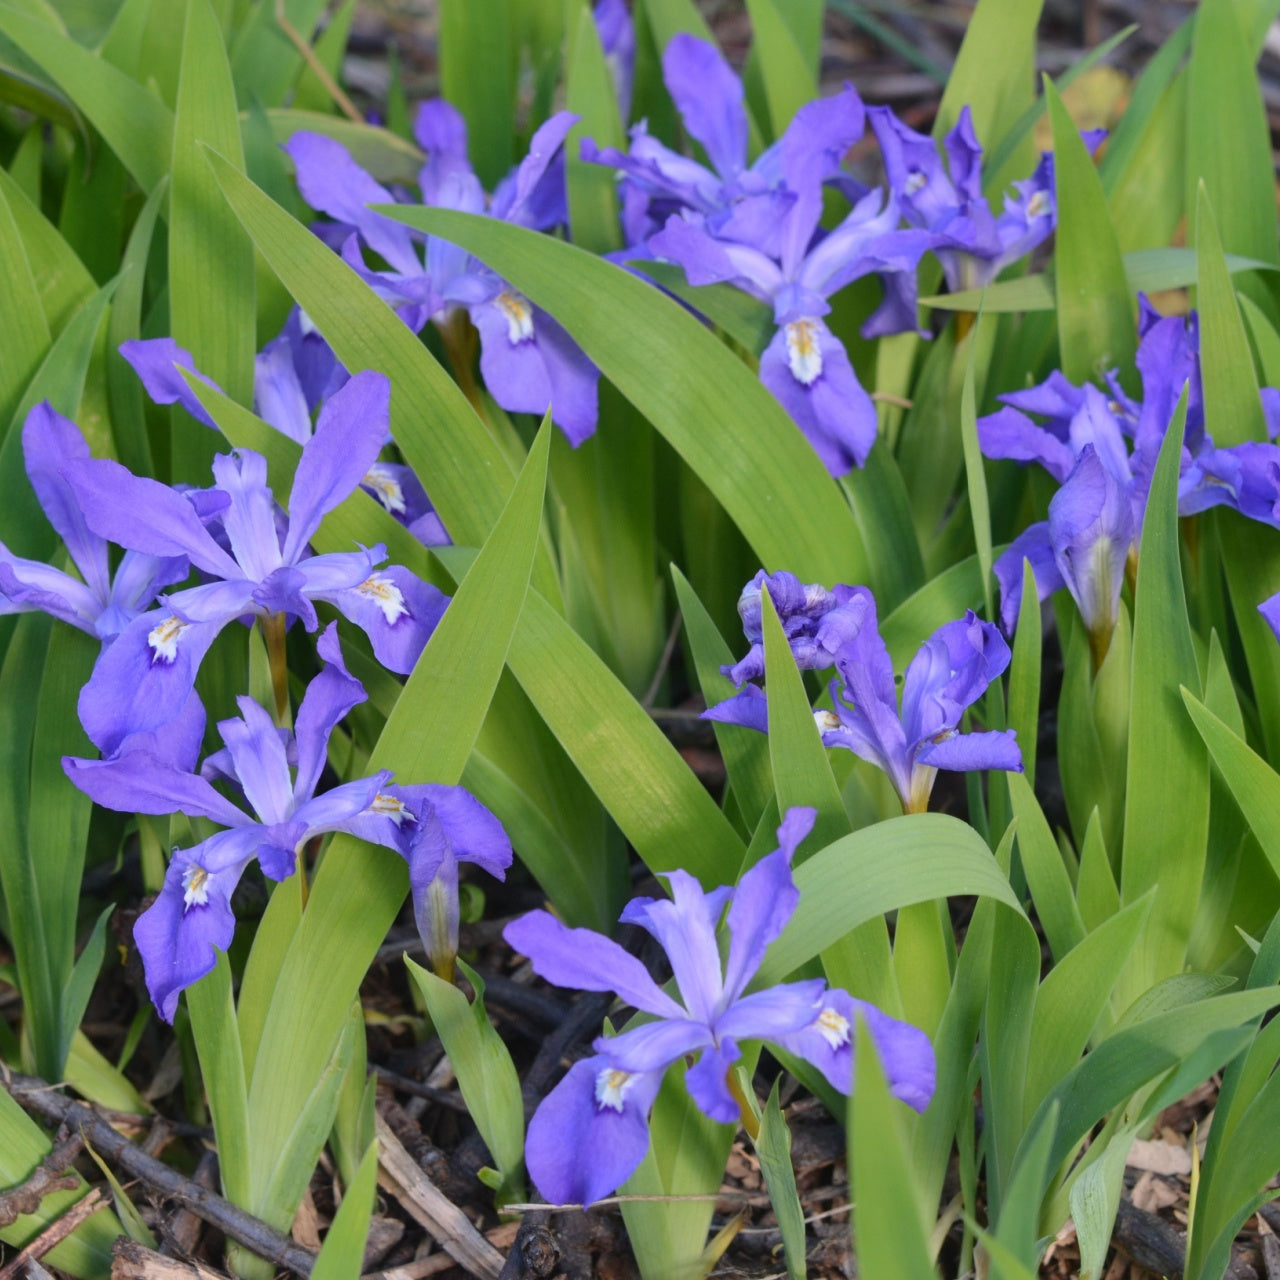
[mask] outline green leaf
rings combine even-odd
[[[1056,295],[1063,372],[1071,382],[1084,383],[1104,370],[1117,367],[1124,373],[1130,367],[1136,348],[1135,309],[1127,287],[1123,261],[1098,174],[1082,138],[1053,87],[1046,78],[1045,89],[1053,130],[1057,201],[1057,227],[1055,243]]]
[[[975,311],[994,313],[1052,311],[1056,305],[1052,281],[1048,275],[1036,274],[996,283],[983,290],[969,290],[951,294],[930,296],[920,299],[921,304],[944,310]],[[1195,250],[1181,248],[1136,249],[1123,255],[1124,269],[1130,292],[1157,292],[1194,285],[1198,279]],[[1228,254],[1226,258],[1228,269],[1233,275],[1248,271],[1274,271],[1274,267],[1263,261]]]
[[[767,736],[747,728],[711,721],[718,745],[724,759],[733,795],[748,830],[755,830],[774,789]],[[734,657],[704,606],[679,568],[672,564],[671,573],[682,618],[693,656],[704,700],[709,707],[733,695],[734,685],[720,670],[721,666],[732,664]]]
[[[969,106],[977,139],[989,148],[994,146],[1014,127],[1032,99],[1034,41],[1043,0],[981,0],[969,20],[940,105],[933,135],[939,138],[954,126],[964,106]],[[988,173],[988,184],[1000,175]]]
[[[232,65],[237,96],[245,103],[255,98],[268,108],[278,106],[293,85],[302,64],[301,54],[278,24],[274,0],[255,5],[247,21],[239,25],[232,49]],[[285,0],[284,13],[291,26],[305,39],[309,39],[319,19],[328,6],[326,0]]]
[[[112,1198],[125,1234],[132,1240],[152,1250],[158,1249],[158,1243],[136,1208],[109,1167],[90,1144],[86,1143],[86,1149],[105,1177],[110,1187]]]
[[[313,1280],[358,1280],[364,1271],[363,1262],[370,1221],[376,1198],[378,1165],[378,1146],[374,1140],[365,1153],[355,1177],[347,1187],[346,1192],[323,1242],[311,1275]]]
[[[1177,484],[1186,412],[1185,396],[1167,432],[1154,475],[1143,525],[1135,598],[1132,686],[1121,886],[1122,899],[1130,903],[1158,884],[1157,901],[1144,950],[1145,964],[1137,966],[1138,991],[1182,968],[1201,881],[1208,827],[1208,766],[1204,749],[1180,704],[1180,686],[1199,690],[1199,677],[1183,588],[1177,524]]]
[[[606,376],[645,415],[707,485],[767,565],[786,567],[806,581],[855,582],[865,579],[865,564],[854,520],[826,470],[780,405],[723,345],[679,305],[620,268],[561,241],[488,218],[441,209],[379,205],[379,211],[470,250],[561,323]]]
[[[1030,563],[1023,559],[1022,593],[1010,667],[1008,721],[1015,731],[1024,766],[1024,775],[1029,786],[1034,790],[1041,686],[1041,621],[1037,587]]]
[[[0,344],[0,422],[8,422],[16,409],[23,391],[34,376],[50,342],[50,334],[28,256],[6,199],[0,199],[0,313],[6,317],[6,341]]]
[[[1054,1085],[1080,1058],[1109,1005],[1111,994],[1152,910],[1153,890],[1096,928],[1056,964],[1043,981],[1037,993],[1030,1037],[1024,1110],[1027,1119]]]
[[[793,1280],[805,1280],[807,1273],[805,1263],[806,1247],[804,1215],[798,1193],[791,1158],[791,1136],[779,1102],[781,1076],[775,1079],[762,1115],[759,1133],[754,1142],[754,1146],[781,1235],[787,1274]]]
[[[1265,441],[1267,433],[1249,345],[1206,188],[1202,182],[1197,189],[1196,218],[1197,267],[1197,299],[1199,308],[1202,375],[1206,430],[1225,448],[1251,440]]]
[[[959,894],[976,894],[997,899],[1021,914],[1017,899],[981,837],[969,825],[942,814],[919,814],[890,819],[850,834],[812,855],[796,872],[795,880],[801,894],[800,903],[785,930],[769,950],[755,983],[762,986],[782,980],[858,925],[899,907]]]
[[[1197,191],[1202,181],[1218,214],[1222,243],[1229,251],[1253,257],[1274,265],[1280,263],[1275,202],[1271,170],[1270,132],[1256,72],[1256,57],[1241,29],[1234,5],[1222,0],[1197,7],[1189,70],[1186,188],[1188,212],[1197,206]],[[1267,295],[1250,290],[1257,302]]]
[[[1087,929],[1093,932],[1120,909],[1120,897],[1102,832],[1099,812],[1096,806],[1090,814],[1082,846],[1077,881],[1077,899],[1081,917]]]
[[[252,1149],[245,1064],[232,994],[230,965],[224,952],[212,972],[187,990],[187,1006],[220,1154],[220,1176],[226,1196],[239,1206],[251,1204],[250,1153]],[[290,885],[278,891],[298,897],[296,886]]]
[[[317,132],[340,142],[359,166],[382,184],[416,184],[426,156],[418,146],[384,128],[318,112],[293,108],[273,108],[265,112],[277,143],[287,142],[299,131]],[[247,115],[242,113],[242,122],[247,122]]]
[[[1070,1205],[1080,1247],[1080,1280],[1098,1280],[1102,1276],[1123,1189],[1123,1177],[1126,1159],[1136,1133],[1135,1128],[1121,1128],[1108,1142],[1105,1153],[1091,1164],[1077,1177],[1070,1191]]]
[[[475,991],[474,1001],[469,1001],[462,991],[405,956],[405,961],[452,1065],[467,1108],[503,1178],[498,1194],[499,1204],[521,1197],[524,1136],[524,1120],[520,1081],[508,1049],[489,1020],[484,1003],[485,985],[476,973],[459,960],[459,969]]]
[[[118,350],[122,342],[141,337],[142,307],[147,267],[156,221],[168,184],[162,181],[153,190],[134,223],[120,268],[116,292],[108,324],[106,370],[113,438],[119,460],[137,475],[154,475],[146,422],[144,394],[139,378]]]
[[[865,1023],[860,1018],[855,1037],[855,1086],[849,1112],[849,1163],[854,1203],[854,1231],[859,1273],[882,1280],[933,1280],[936,1275],[929,1248],[929,1219],[922,1210],[918,1189],[914,1183],[906,1154],[908,1145],[902,1113],[904,1105],[891,1097],[879,1057]]]
[[[629,269],[649,278],[708,318],[747,351],[759,357],[771,340],[776,330],[772,309],[766,304],[732,285],[722,284],[695,286],[688,284],[684,269],[673,263],[632,258],[624,265]]]
[[[511,0],[489,0],[483,21],[479,21],[469,0],[441,0],[438,36],[441,95],[460,111],[466,123],[471,163],[485,190],[492,191],[511,167],[514,159],[511,125],[516,111],[517,50],[513,46],[514,25],[509,14]]]
[[[493,525],[511,488],[512,467],[449,376],[397,316],[332,251],[275,204],[229,163],[211,154],[210,161],[223,192],[261,253],[352,373],[374,367],[389,376],[392,386],[392,433],[406,461],[420,474],[431,477],[432,502],[453,539],[460,545],[479,546]]]
[[[1073,887],[1056,841],[1030,786],[1024,776],[1010,772],[1007,778],[1014,814],[1018,823],[1018,844],[1023,866],[1036,908],[1055,959],[1059,962],[1085,937],[1085,930],[1077,909]]]
[[[608,167],[578,160],[580,140],[591,136],[598,146],[626,149],[627,143],[612,78],[590,7],[580,2],[573,34],[566,83],[566,108],[581,117],[570,132],[565,143],[566,185],[573,242],[599,254],[621,248],[616,173]]]
[[[763,80],[773,139],[780,138],[800,108],[818,96],[813,67],[807,60],[775,0],[746,0],[753,33],[753,51],[757,56]]]
[[[818,811],[811,839],[817,847],[824,847],[849,833],[849,823],[802,679],[768,591],[761,592],[762,623],[765,651],[765,676],[769,721],[768,743],[780,814],[793,806],[811,806]]]
[[[0,4],[0,31],[42,68],[105,140],[142,188],[149,192],[168,171],[172,147],[173,117],[163,103],[134,79],[65,36],[7,4]]]
[[[252,246],[234,214],[219,197],[218,185],[201,150],[201,143],[211,147],[236,169],[243,170],[244,160],[233,87],[218,22],[207,0],[188,0],[173,138],[172,179],[169,208],[169,298],[171,331],[178,344],[192,352],[197,366],[235,399],[245,404],[251,400],[255,349],[255,271]],[[214,451],[213,437],[186,415],[174,412],[172,479],[204,484]]]
[[[278,1217],[295,1206],[264,1201],[279,1178],[282,1196],[289,1176],[282,1165],[293,1129],[306,1117],[308,1104],[329,1105],[324,1078],[360,982],[404,897],[407,882],[403,861],[383,851],[371,851],[350,837],[338,837],[330,846],[317,875],[300,926],[282,966],[266,1018],[249,1091],[249,1112],[256,1136],[250,1155],[251,1182],[258,1211]],[[527,589],[543,502],[550,426],[545,423],[502,516],[458,590],[403,691],[371,757],[370,769],[391,768],[403,782],[429,779],[447,785],[457,782],[489,705]],[[298,1150],[294,1156],[309,1177],[319,1146],[314,1151]],[[315,1142],[326,1137],[331,1114]]]
[[[994,619],[991,588],[993,559],[990,510],[983,459],[978,439],[974,379],[974,359],[977,342],[969,342],[961,399],[960,418],[967,488],[974,538],[983,590],[986,618]],[[977,326],[982,323],[979,315]]]
[[[1273,869],[1280,877],[1280,776],[1235,733],[1190,691],[1184,687],[1181,691],[1182,699],[1220,774],[1226,783]]]
[[[99,973],[105,953],[105,931],[107,922],[116,909],[113,902],[101,911],[88,938],[73,966],[62,999],[62,1020],[64,1027],[74,1030],[79,1028]]]
[[[642,859],[655,872],[682,867],[708,886],[734,881],[745,855],[742,842],[702,785],[640,705],[537,591],[529,594],[507,661],[511,670],[551,730]]]

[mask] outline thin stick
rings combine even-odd
[[[304,1249],[281,1232],[147,1154],[116,1131],[91,1108],[60,1095],[40,1079],[6,1072],[3,1080],[8,1091],[24,1109],[80,1132],[101,1156],[170,1199],[176,1201],[260,1257],[305,1277],[310,1275],[317,1255]]]
[[[30,1262],[43,1256],[54,1248],[106,1203],[100,1189],[95,1187],[33,1240],[0,1269],[0,1280],[15,1280],[21,1269]]]
[[[287,17],[284,0],[275,0],[275,19],[282,32],[294,46],[336,104],[351,121],[360,124],[366,123],[362,115],[318,58],[310,44],[292,24]]]

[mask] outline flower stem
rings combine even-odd
[[[287,660],[285,638],[285,615],[279,611],[260,617],[259,622],[266,644],[275,704],[276,723],[281,727],[288,727],[291,719],[288,686]]]
[[[749,1096],[738,1071],[731,1068],[727,1078],[729,1091],[739,1106],[741,1123],[754,1144],[759,1139],[760,1123],[758,1116],[758,1105],[753,1097]]]

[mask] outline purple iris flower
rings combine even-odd
[[[855,633],[870,595],[866,588],[840,585],[829,591],[820,584],[804,584],[793,574],[784,570],[771,574],[762,570],[742,589],[737,608],[750,649],[741,661],[721,667],[721,671],[737,685],[763,677],[765,670],[762,621],[762,595],[767,589],[798,667],[802,670],[821,670],[833,666],[837,652],[845,640]]]
[[[888,773],[906,813],[925,812],[938,768],[959,771],[994,769],[1022,772],[1023,765],[1014,730],[960,733],[961,718],[1010,664],[1010,650],[996,627],[967,610],[965,618],[944,624],[922,645],[905,672],[900,713],[891,658],[879,632],[873,601],[857,634],[843,645],[835,663],[842,679],[831,681],[834,712],[816,712],[824,746],[845,748]]]
[[[137,617],[102,655],[80,697],[79,712],[87,733],[99,748],[111,753],[127,734],[159,727],[177,714],[191,690],[200,663],[216,635],[232,620],[280,614],[300,618],[309,631],[319,626],[313,601],[326,600],[367,633],[379,662],[395,672],[410,672],[444,610],[448,598],[401,566],[378,567],[387,556],[382,545],[346,553],[311,555],[307,543],[325,515],[342,502],[366,475],[387,433],[390,383],[382,374],[360,372],[326,403],[311,439],[304,445],[289,499],[289,517],[281,518],[267,483],[266,459],[249,449],[216,458],[213,466],[216,486],[202,495],[203,502],[220,510],[217,520],[229,552],[206,527],[189,497],[153,480],[137,477],[111,461],[83,460],[70,463],[63,470],[91,528],[101,536],[137,551],[158,555],[184,555],[211,580],[165,597],[163,607]]]
[[[544,1101],[528,1125],[526,1166],[541,1195],[555,1203],[590,1203],[610,1193],[635,1170],[649,1146],[647,1117],[667,1067],[690,1053],[702,1054],[685,1076],[689,1092],[701,1110],[717,1122],[734,1123],[742,1114],[726,1077],[741,1055],[739,1041],[753,1038],[773,1042],[819,1069],[832,1086],[847,1094],[853,1088],[853,1035],[860,1015],[879,1050],[893,1094],[922,1112],[933,1094],[936,1062],[928,1036],[817,978],[746,993],[748,984],[796,908],[799,896],[789,867],[795,850],[812,828],[815,810],[792,808],[778,829],[779,848],[752,867],[734,890],[726,885],[706,893],[694,878],[680,870],[668,874],[671,900],[638,899],[629,904],[620,919],[644,927],[666,949],[681,1001],[661,990],[638,959],[610,939],[586,929],[569,929],[545,911],[535,911],[509,924],[503,935],[546,981],[565,987],[613,992],[652,1020],[612,1037],[594,1041],[595,1055],[576,1064]],[[729,945],[723,968],[715,930],[726,904]]]
[[[751,167],[746,163],[749,131],[742,83],[713,44],[683,32],[670,40],[662,57],[663,78],[689,135],[702,145],[711,167],[677,153],[649,135],[645,121],[632,127],[629,151],[598,147],[591,137],[581,140],[581,159],[619,170],[623,229],[633,255],[674,214],[688,211],[706,220],[709,232],[721,238],[755,245],[775,257],[779,251],[779,222],[794,197],[783,189],[778,146],[767,149]]]
[[[350,376],[304,312],[295,306],[280,334],[255,358],[254,410],[266,423],[303,446],[313,435],[313,414],[348,382]],[[141,379],[149,396],[158,404],[178,403],[200,423],[218,429],[179,370],[185,369],[216,390],[222,390],[196,367],[191,353],[169,338],[125,341],[119,350]],[[408,465],[375,460],[359,485],[426,546],[447,545],[451,542],[419,479]],[[383,444],[394,443],[389,430]]]
[[[429,319],[444,327],[457,307],[465,308],[481,337],[481,372],[493,397],[506,411],[542,414],[550,404],[553,419],[575,446],[595,431],[599,372],[561,326],[467,252],[436,237],[424,237],[392,219],[370,211],[368,204],[394,203],[394,195],[358,166],[340,143],[319,134],[299,132],[284,147],[295,163],[300,192],[312,207],[337,221],[343,259],[417,331]],[[423,103],[416,118],[415,135],[429,157],[418,178],[423,204],[481,214],[542,231],[567,221],[563,142],[577,118],[566,111],[553,116],[535,133],[528,157],[500,183],[489,201],[468,161],[466,127],[461,115],[445,101]],[[377,254],[386,266],[377,270],[366,266],[363,250]]]
[[[451,980],[458,948],[459,912],[459,863],[471,862],[501,881],[513,858],[511,843],[497,817],[463,787],[437,783],[384,787],[374,808],[357,817],[347,829],[357,836],[395,848],[408,863],[415,921],[433,971]],[[387,827],[388,818],[394,823],[394,831]]]
[[[108,644],[152,603],[161,589],[184,579],[190,572],[185,554],[161,555],[127,552],[112,575],[109,565],[107,541],[91,529],[77,495],[61,471],[68,462],[90,458],[89,448],[77,426],[43,401],[29,411],[21,431],[26,472],[43,510],[81,575],[79,579],[47,564],[17,556],[0,542],[0,614],[41,610]]]
[[[954,292],[985,287],[1006,267],[1037,247],[1054,230],[1056,211],[1052,154],[1045,154],[1030,179],[1013,184],[1013,194],[1006,197],[1002,213],[997,216],[982,193],[981,151],[967,105],[943,143],[949,165],[945,168],[933,138],[910,129],[886,107],[869,108],[871,125],[880,143],[889,185],[907,222],[936,236],[934,251],[942,264],[948,287]],[[1086,139],[1095,146],[1102,134],[1090,135]]]
[[[329,625],[316,645],[326,665],[311,682],[299,708],[295,734],[277,728],[269,714],[251,698],[238,699],[241,715],[218,724],[225,748],[207,758],[199,774],[139,748],[106,761],[65,757],[62,764],[72,782],[101,806],[119,811],[159,815],[178,812],[211,820],[226,829],[188,849],[175,850],[159,897],[137,921],[134,932],[152,999],[164,1020],[172,1022],[180,992],[214,968],[217,950],[227,950],[236,925],[229,901],[243,872],[256,856],[266,876],[281,881],[295,871],[298,850],[313,836],[343,830],[396,847],[401,803],[382,794],[392,775],[387,771],[316,794],[332,729],[366,697],[363,687],[345,668],[334,624]],[[212,785],[216,781],[229,783],[248,810],[228,799]]]
[[[780,221],[776,256],[755,244],[729,240],[696,215],[673,216],[649,244],[654,254],[683,266],[690,285],[731,282],[772,305],[778,330],[760,360],[760,378],[800,427],[832,474],[839,476],[864,463],[876,439],[877,415],[873,402],[858,380],[843,346],[821,318],[830,312],[829,297],[850,282],[869,273],[910,274],[933,241],[931,234],[897,229],[901,215],[892,196],[885,202],[878,191],[865,195],[835,229],[819,235],[824,180],[840,157],[864,132],[865,111],[855,90],[847,87],[841,94],[803,106],[779,143],[779,164],[790,202]],[[898,313],[898,298],[891,290],[881,310]],[[876,332],[884,331],[879,313],[868,322]],[[903,328],[915,326],[914,307]]]
[[[1187,394],[1187,414],[1178,490],[1178,514],[1188,517],[1216,505],[1229,505],[1249,518],[1280,526],[1280,446],[1259,441],[1218,449],[1204,430],[1197,317],[1161,317],[1142,297],[1136,365],[1142,378],[1142,399],[1137,402],[1125,393],[1114,370],[1106,374],[1107,393],[1090,383],[1078,388],[1057,371],[1043,385],[999,397],[1006,406],[978,421],[979,444],[987,457],[1040,463],[1063,487],[1050,503],[1049,520],[1031,526],[1006,549],[993,566],[1001,589],[1001,625],[1011,635],[1020,610],[1023,558],[1031,561],[1041,601],[1064,585],[1072,592],[1088,630],[1096,664],[1105,656],[1116,617],[1125,570],[1134,563],[1156,459],[1184,388]],[[1278,394],[1268,389],[1262,401],[1270,429]]]

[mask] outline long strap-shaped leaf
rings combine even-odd
[[[789,569],[808,582],[865,582],[868,570],[855,520],[820,460],[778,404],[733,354],[695,318],[651,286],[610,263],[564,242],[492,219],[442,209],[380,205],[381,212],[467,248],[561,322],[599,368],[671,443],[717,498],[768,567]]]
[[[278,1154],[285,1149],[339,1037],[360,982],[406,893],[407,873],[400,859],[347,837],[338,837],[328,850],[272,999],[250,1084],[249,1111],[256,1142],[250,1177],[257,1196],[273,1182]],[[545,422],[506,508],[454,598],[405,687],[370,759],[371,768],[392,768],[401,782],[457,783],[484,717],[525,600],[537,540],[545,483],[550,425]],[[289,1220],[295,1206],[260,1204],[255,1209],[271,1220]]]

